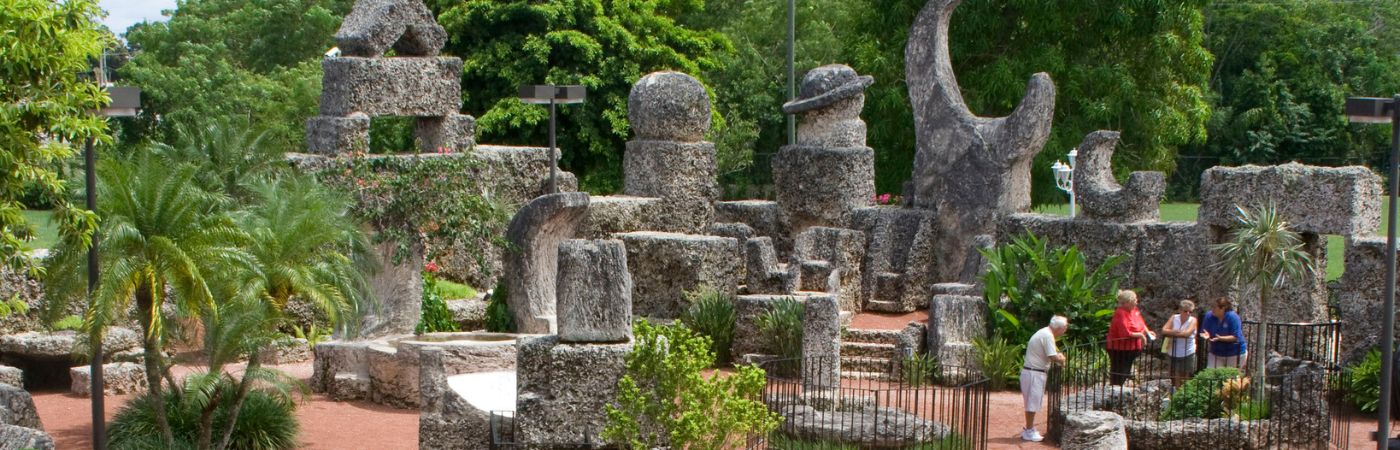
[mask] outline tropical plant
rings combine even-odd
[[[436,275],[438,268],[435,262],[430,261],[425,267],[422,273],[423,283],[421,298],[421,312],[420,319],[415,328],[415,334],[459,331],[459,327],[455,321],[451,312],[437,287],[438,282]]]
[[[805,304],[791,297],[779,299],[773,303],[770,309],[758,317],[756,324],[760,335],[764,336],[767,346],[767,350],[772,352],[784,361],[773,368],[788,376],[797,368],[795,361],[803,356],[802,351],[802,345],[804,334]]]
[[[1067,386],[1086,386],[1095,384],[1099,382],[1103,374],[1108,372],[1109,360],[1106,349],[1099,343],[1087,343],[1060,347],[1066,358],[1062,374],[1063,383]]]
[[[96,80],[86,80],[79,78],[114,40],[100,25],[104,14],[96,0],[0,0],[0,48],[4,55],[0,70],[0,265],[13,269],[27,269],[31,275],[38,275],[42,269],[28,257],[28,243],[35,235],[35,230],[22,213],[29,205],[22,203],[27,190],[54,207],[54,219],[63,237],[74,248],[86,248],[97,225],[97,215],[70,203],[58,166],[60,162],[75,155],[77,145],[90,139],[104,145],[111,142],[105,121],[91,112],[111,101]]]
[[[716,356],[714,366],[726,366],[731,360],[731,350],[737,317],[732,297],[725,295],[707,286],[693,292],[685,293],[690,306],[682,315],[680,319],[686,326],[709,338]]]
[[[973,343],[976,359],[983,375],[987,377],[991,390],[1005,390],[1012,382],[1018,381],[1024,353],[1024,344],[1014,344],[999,336],[976,338]]]
[[[509,310],[507,299],[508,297],[508,285],[505,279],[503,278],[498,281],[496,288],[492,292],[489,298],[485,314],[485,327],[488,332],[501,332],[510,333],[515,331],[514,319]]]
[[[175,311],[184,316],[196,318],[215,307],[208,279],[222,268],[249,257],[242,247],[250,237],[227,216],[217,212],[214,198],[192,184],[196,169],[190,165],[145,155],[133,161],[106,160],[97,171],[104,197],[100,210],[103,220],[100,248],[102,274],[99,285],[85,311],[84,328],[90,340],[98,343],[108,327],[134,307],[143,335],[143,350],[148,388],[153,397],[162,398],[161,376],[165,373],[164,350],[167,320],[166,300],[174,300]],[[46,288],[49,315],[65,310],[67,302],[85,298],[85,247],[65,240],[51,257]],[[153,412],[165,443],[173,445],[173,437],[163,408]]]
[[[1064,315],[1070,322],[1064,341],[1078,343],[1101,339],[1113,312],[1120,278],[1111,272],[1123,259],[1117,255],[1107,258],[1097,267],[1090,270],[1082,253],[1075,247],[1050,247],[1046,241],[1028,233],[1006,244],[981,250],[987,261],[988,268],[982,279],[985,286],[984,297],[988,305],[990,332],[1014,342],[1027,342],[1034,332],[1048,324],[1053,315]]]
[[[1271,413],[1270,404],[1267,399],[1251,399],[1246,400],[1229,411],[1230,415],[1241,421],[1260,420],[1269,418]]]
[[[1373,412],[1377,410],[1380,394],[1380,388],[1381,356],[1379,350],[1371,349],[1361,361],[1344,369],[1340,389],[1343,393],[1344,399],[1356,406],[1361,412]]]
[[[1282,218],[1275,204],[1271,201],[1252,210],[1237,205],[1235,218],[1238,226],[1229,231],[1226,241],[1212,247],[1219,259],[1214,267],[1241,292],[1251,289],[1258,295],[1263,326],[1267,328],[1272,291],[1284,287],[1289,280],[1313,275],[1314,271],[1311,257],[1304,248],[1302,236],[1290,228],[1288,222]],[[1255,352],[1259,357],[1251,358],[1254,362],[1256,378],[1262,380],[1267,378],[1265,359],[1269,348],[1268,333],[1259,333],[1258,347]],[[1256,383],[1257,397],[1265,397],[1265,383]]]
[[[256,194],[253,190],[256,184],[288,171],[284,148],[271,143],[268,132],[249,123],[246,118],[225,117],[221,118],[206,118],[199,121],[175,125],[174,145],[159,143],[153,145],[153,151],[158,152],[170,159],[195,165],[197,169],[195,181],[206,192],[222,194],[230,205],[243,204],[253,200]]]
[[[1226,411],[1224,403],[1220,397],[1219,392],[1226,382],[1240,378],[1242,373],[1237,369],[1225,367],[1205,369],[1188,380],[1172,394],[1167,406],[1161,413],[1161,420],[1179,420],[1191,418],[1198,418],[1209,419],[1223,417]]]
[[[477,291],[470,285],[458,283],[439,277],[436,280],[436,290],[442,298],[450,300],[461,299],[475,299],[477,296]]]
[[[164,408],[157,405],[152,394],[147,393],[134,398],[119,410],[109,426],[109,445],[115,450],[182,449],[195,449],[202,410],[207,407],[194,391],[181,394],[167,390],[164,394]],[[295,404],[293,400],[274,391],[257,390],[248,394],[225,449],[250,449],[269,450],[294,449],[300,447],[297,437],[300,428],[295,415]],[[231,383],[221,383],[214,391],[219,393],[209,422],[212,428],[221,429],[228,425],[228,411],[237,386]],[[175,439],[173,444],[166,443],[160,436],[156,411],[162,411],[174,428]]]
[[[935,354],[917,354],[900,359],[901,378],[904,383],[914,387],[918,387],[938,382],[941,375],[941,366]]]
[[[298,339],[306,340],[309,348],[314,349],[321,342],[323,342],[332,336],[331,330],[318,327],[318,325],[313,323],[304,329],[298,325],[293,327],[294,332],[293,336]]]
[[[82,317],[75,315],[68,315],[52,323],[49,327],[55,331],[63,331],[68,330],[77,331],[82,329],[83,324]]]
[[[602,435],[608,442],[632,449],[650,449],[665,445],[674,448],[717,450],[742,445],[749,436],[769,434],[780,424],[780,416],[769,410],[761,399],[766,381],[764,371],[754,366],[740,366],[732,375],[713,373],[707,377],[701,374],[715,361],[708,338],[698,334],[683,325],[661,326],[653,325],[643,319],[634,324],[634,346],[626,357],[626,373],[619,382],[616,404],[606,405],[607,422]]]

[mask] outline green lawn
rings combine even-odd
[[[22,212],[27,222],[36,229],[36,236],[34,240],[29,243],[32,248],[51,248],[58,243],[58,231],[56,225],[50,221],[51,212],[44,210],[26,210]]]
[[[1340,277],[1344,269],[1344,258],[1345,244],[1343,236],[1327,235],[1327,280],[1334,280]],[[1160,206],[1160,213],[1163,221],[1185,221],[1194,222],[1197,217],[1198,204],[1192,203],[1165,203]],[[1063,215],[1068,215],[1068,204],[1046,205],[1035,208],[1035,212],[1044,214]],[[1377,234],[1384,235],[1388,221],[1388,203],[1382,200],[1382,223]]]
[[[437,290],[444,300],[468,299],[477,297],[477,291],[471,286],[457,283],[447,280],[437,279]]]

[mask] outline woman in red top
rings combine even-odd
[[[1110,361],[1110,378],[1112,384],[1121,386],[1131,375],[1133,362],[1142,352],[1145,342],[1152,337],[1152,333],[1148,330],[1138,308],[1138,300],[1134,291],[1121,289],[1117,294],[1118,306],[1113,315],[1108,333],[1106,346]]]

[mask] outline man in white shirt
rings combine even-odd
[[[1034,427],[1034,419],[1042,404],[1046,385],[1047,373],[1053,363],[1065,362],[1065,357],[1057,349],[1055,339],[1064,334],[1068,325],[1068,318],[1056,315],[1052,318],[1048,326],[1037,331],[1028,342],[1022,370],[1020,374],[1021,391],[1024,399],[1025,415],[1025,427],[1021,435],[1023,440],[1035,442],[1043,441],[1043,438]]]

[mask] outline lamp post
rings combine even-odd
[[[98,330],[89,344],[91,348],[90,370],[91,390],[91,404],[93,448],[99,450],[106,449],[104,382],[103,371],[103,330]],[[99,116],[106,118],[115,117],[132,117],[138,114],[140,106],[140,88],[107,86],[103,89],[108,93],[111,100],[110,104],[97,112]],[[86,210],[96,211],[96,193],[95,154],[92,137],[85,139],[84,149]],[[94,231],[87,257],[87,269],[89,304],[97,285],[99,273],[98,250],[99,235]]]
[[[548,193],[558,193],[557,176],[558,157],[556,147],[556,104],[579,104],[585,101],[586,93],[584,86],[578,85],[522,85],[519,89],[519,97],[522,102],[529,104],[548,104],[550,113],[549,143],[550,175],[547,189]]]
[[[1387,192],[1389,202],[1387,234],[1386,267],[1386,280],[1384,290],[1381,347],[1380,401],[1377,406],[1378,428],[1377,433],[1378,449],[1384,450],[1390,447],[1389,422],[1394,366],[1393,362],[1397,236],[1397,195],[1400,191],[1400,180],[1397,176],[1397,165],[1400,161],[1400,107],[1400,93],[1391,98],[1357,97],[1347,98],[1345,105],[1345,113],[1349,121],[1356,123],[1390,123],[1392,127],[1390,151],[1387,167],[1388,185]]]
[[[1069,214],[1072,219],[1076,214],[1076,196],[1073,187],[1074,183],[1073,176],[1077,153],[1077,149],[1072,149],[1067,155],[1069,163],[1065,164],[1058,160],[1051,167],[1057,187],[1064,192],[1068,193],[1070,201],[1069,208]]]

